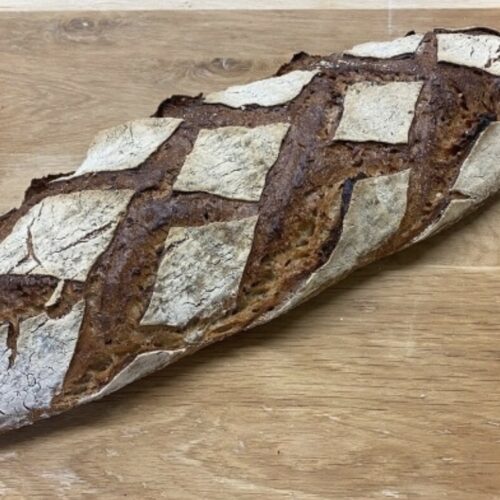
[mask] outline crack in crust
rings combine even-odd
[[[0,327],[0,430],[31,422],[34,413],[49,409],[55,394],[60,390],[77,341],[85,304],[80,300],[68,314],[58,319],[52,319],[44,313],[22,321],[19,326],[19,332],[17,356],[13,358],[7,343],[5,327]]]

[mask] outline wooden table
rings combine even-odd
[[[209,348],[102,401],[0,438],[0,494],[10,498],[41,498],[296,499],[500,499],[500,203],[495,203],[442,236],[363,270],[285,317]],[[172,93],[199,93],[268,75],[295,52],[329,53],[366,40],[387,38],[436,26],[488,25],[500,29],[500,10],[329,11],[9,13],[0,14],[0,213],[18,204],[31,177],[75,169],[95,131],[127,120],[150,115],[162,99]]]

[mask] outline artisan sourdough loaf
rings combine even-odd
[[[9,430],[101,397],[208,344],[276,317],[366,264],[435,234],[469,213],[499,190],[500,180],[500,35],[490,29],[474,28],[459,31],[436,30],[425,34],[410,34],[392,41],[359,44],[342,54],[320,57],[299,53],[270,78],[195,97],[173,96],[162,103],[154,116],[122,124],[98,133],[81,165],[70,175],[56,175],[32,182],[21,207],[0,217],[0,429]]]

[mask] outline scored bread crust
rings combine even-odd
[[[393,253],[442,230],[479,206],[500,188],[500,81],[497,72],[496,50],[500,34],[482,27],[463,30],[440,30],[393,41],[361,44],[343,54],[321,57],[298,53],[271,78],[196,97],[174,96],[162,102],[154,116],[123,124],[98,134],[80,168],[70,175],[60,174],[33,181],[20,208],[0,217],[0,431],[18,427],[99,398],[211,343],[276,317],[366,264]],[[459,56],[470,47],[469,57]]]

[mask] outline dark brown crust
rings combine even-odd
[[[463,160],[481,129],[496,118],[500,107],[500,87],[497,78],[482,71],[436,63],[436,35],[428,32],[418,53],[386,61],[333,55],[325,58],[300,53],[278,70],[277,75],[298,69],[322,69],[295,100],[285,105],[266,108],[250,105],[244,110],[204,103],[202,97],[174,96],[162,102],[154,117],[182,117],[184,121],[172,137],[138,168],[127,171],[87,175],[66,181],[51,183],[55,176],[33,181],[22,207],[0,218],[0,239],[5,237],[19,218],[46,196],[86,189],[132,188],[136,193],[118,227],[110,246],[94,265],[85,284],[72,283],[65,288],[62,302],[50,314],[61,314],[82,297],[86,300],[86,310],[77,350],[65,380],[64,389],[53,405],[55,412],[70,407],[76,398],[105,383],[141,351],[186,347],[188,352],[243,329],[264,313],[277,306],[301,280],[325,262],[337,243],[353,185],[358,179],[411,169],[408,208],[399,231],[381,248],[366,257],[363,264],[390,254],[406,246],[411,239],[436,220],[454,195],[450,190]],[[170,227],[236,219],[259,213],[254,243],[241,284],[236,307],[221,317],[192,321],[204,326],[206,332],[199,345],[186,344],[182,330],[169,327],[140,327],[139,322],[149,301],[165,238]],[[235,125],[252,126],[288,121],[291,125],[278,159],[268,175],[260,203],[237,202],[211,195],[172,193],[172,185],[200,129]],[[424,81],[408,144],[332,142],[342,111],[343,96],[348,85],[365,80],[377,82],[392,81]],[[13,326],[9,345],[15,349],[15,326],[20,318],[39,313],[55,287],[57,280],[47,277],[3,277],[0,298],[0,321],[8,320]],[[332,216],[331,207],[340,202],[341,210]],[[471,33],[489,33],[493,31],[478,28]]]

